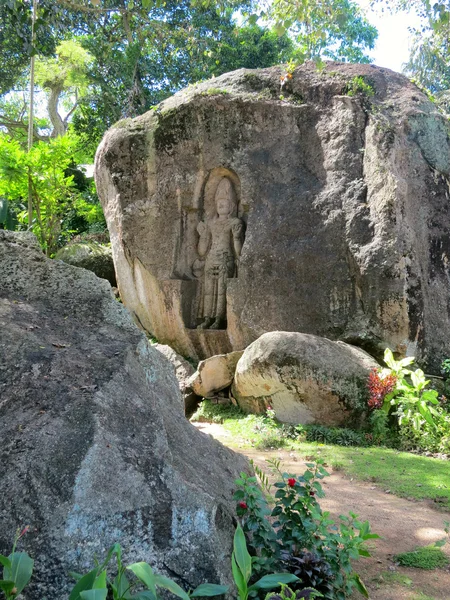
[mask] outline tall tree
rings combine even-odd
[[[417,29],[412,31],[413,39],[409,61],[405,66],[405,72],[416,80],[419,84],[428,89],[431,93],[439,95],[450,88],[450,0],[434,2],[427,0],[373,0],[373,5],[377,5],[392,12],[405,11],[414,11],[420,18],[420,24]]]
[[[270,0],[266,2],[262,0],[259,6],[259,10],[253,15],[253,19],[261,16],[274,21],[276,30],[281,33],[288,30],[295,40],[297,45],[296,57],[299,61],[324,58],[336,60],[355,62],[370,62],[366,51],[374,48],[375,41],[378,34],[377,29],[369,23],[357,3],[352,0]]]
[[[89,82],[87,76],[87,69],[93,58],[81,45],[74,40],[67,40],[60,43],[56,48],[56,58],[45,58],[36,62],[36,83],[42,87],[48,94],[47,109],[53,128],[50,137],[56,137],[66,134],[69,118],[77,107],[79,97],[86,92]],[[61,114],[59,104],[64,94],[68,111],[64,118]]]

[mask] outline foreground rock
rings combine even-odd
[[[356,421],[367,408],[367,380],[370,370],[379,366],[370,356],[360,349],[341,342],[334,342],[324,338],[306,334],[282,332],[272,332],[263,335],[248,347],[237,364],[232,393],[243,411],[255,413],[265,412],[269,406],[275,411],[277,419],[287,423],[304,424],[317,423],[322,425],[337,426],[349,425],[350,421]]]
[[[60,249],[56,254],[54,258],[62,261],[73,266],[84,268],[93,272],[99,277],[108,280],[113,287],[117,285],[111,247],[103,245],[93,241],[79,242],[70,244]]]
[[[381,356],[386,345],[401,353],[414,354],[436,366],[447,353],[450,335],[448,262],[450,254],[450,215],[448,208],[449,146],[446,121],[421,91],[404,76],[375,66],[328,63],[322,71],[309,62],[295,69],[292,78],[280,89],[283,66],[260,70],[240,70],[185,89],[143,116],[119,123],[105,135],[96,158],[96,181],[110,231],[121,296],[147,330],[185,356],[200,358],[243,349],[264,332],[278,330],[304,332],[353,343]],[[358,92],[359,80],[373,88],[373,95]]]
[[[212,398],[220,391],[230,386],[232,383],[238,361],[244,352],[237,352],[221,355],[216,355],[200,362],[196,371],[189,380],[189,385],[198,396],[206,398]]]
[[[87,271],[45,258],[32,235],[0,231],[0,553],[8,553],[16,529],[26,524],[32,527],[23,544],[36,561],[35,575],[26,600],[60,600],[68,597],[69,571],[81,572],[92,566],[95,555],[100,559],[112,542],[120,542],[125,552],[125,561],[145,560],[191,587],[205,580],[224,581],[230,578],[230,559],[233,530],[233,504],[231,500],[236,474],[246,466],[245,460],[195,430],[185,418],[179,401],[179,388],[170,363],[149,345],[124,308],[113,297],[109,284]]]

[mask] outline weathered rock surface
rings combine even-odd
[[[236,473],[246,466],[243,459],[196,430],[184,417],[179,400],[179,388],[170,362],[148,344],[144,334],[137,329],[127,311],[112,296],[110,285],[89,272],[44,257],[32,235],[0,231],[0,553],[8,553],[16,529],[26,524],[32,527],[22,544],[36,560],[34,581],[26,595],[27,600],[60,600],[67,597],[68,571],[86,571],[93,563],[94,555],[100,558],[113,542],[120,542],[125,552],[125,561],[144,560],[192,587],[205,579],[212,581],[229,579],[233,524],[232,495]]]
[[[84,268],[93,272],[99,277],[108,280],[112,286],[116,286],[117,284],[111,247],[100,244],[92,241],[69,244],[58,251],[54,258],[62,261],[73,266]]]
[[[180,400],[187,417],[191,416],[201,401],[201,397],[194,393],[188,381],[191,376],[195,373],[194,367],[185,359],[177,353],[170,346],[158,343],[152,345],[156,350],[162,354],[172,363],[179,386],[180,392]]]
[[[216,393],[230,386],[232,382],[238,361],[242,357],[243,351],[236,351],[226,354],[213,356],[200,362],[196,371],[189,380],[188,384],[198,396],[206,398],[214,397]]]
[[[446,120],[420,90],[404,76],[375,66],[328,63],[322,72],[308,62],[295,70],[291,80],[280,90],[281,66],[262,70],[240,70],[185,89],[143,116],[118,123],[104,138],[96,158],[96,181],[108,224],[122,298],[148,331],[186,356],[202,358],[244,348],[264,332],[279,330],[304,332],[352,343],[380,355],[386,345],[401,353],[414,354],[434,366],[447,354],[450,335],[450,286],[449,282],[450,224],[448,185],[450,157]],[[373,87],[374,96],[346,94],[357,76]],[[225,293],[227,322],[220,324]]]
[[[358,419],[367,408],[367,380],[370,370],[379,366],[368,354],[357,348],[342,342],[334,342],[314,335],[286,332],[271,332],[263,335],[246,349],[237,365],[232,390],[233,396],[244,411],[256,413],[265,412],[269,406],[275,411],[277,419],[287,423],[306,424],[315,423],[331,426],[341,426]]]

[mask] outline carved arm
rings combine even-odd
[[[232,225],[231,229],[233,237],[233,244],[235,253],[237,258],[239,258],[242,250],[243,242],[243,224],[240,220]]]
[[[208,251],[210,240],[210,232],[208,227],[205,222],[201,221],[197,226],[197,230],[200,236],[197,249],[199,255],[202,259]]]

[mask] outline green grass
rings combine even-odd
[[[411,552],[402,553],[395,556],[396,561],[403,567],[417,568],[430,570],[447,567],[449,559],[446,555],[440,548],[433,546],[426,546]]]
[[[394,494],[399,496],[418,500],[431,499],[435,501],[437,505],[450,510],[450,462],[437,459],[381,447],[357,448],[348,448],[337,446],[323,446],[316,444],[301,444],[297,447],[301,452],[305,452],[325,458],[333,466],[334,462],[338,463],[341,470],[356,478],[375,483]]]
[[[412,587],[413,581],[409,577],[404,575],[400,573],[388,571],[384,571],[374,580],[380,583],[383,583],[392,585],[397,584],[406,587]]]
[[[450,510],[450,465],[447,461],[382,447],[348,447],[304,441],[292,439],[292,428],[286,428],[262,415],[245,415],[237,408],[211,404],[203,401],[200,410],[203,420],[223,423],[224,429],[230,433],[233,439],[231,446],[266,449],[285,447],[296,451],[302,456],[313,460],[321,457],[333,467],[355,478],[373,483],[395,495],[418,500],[430,499],[445,510]]]

